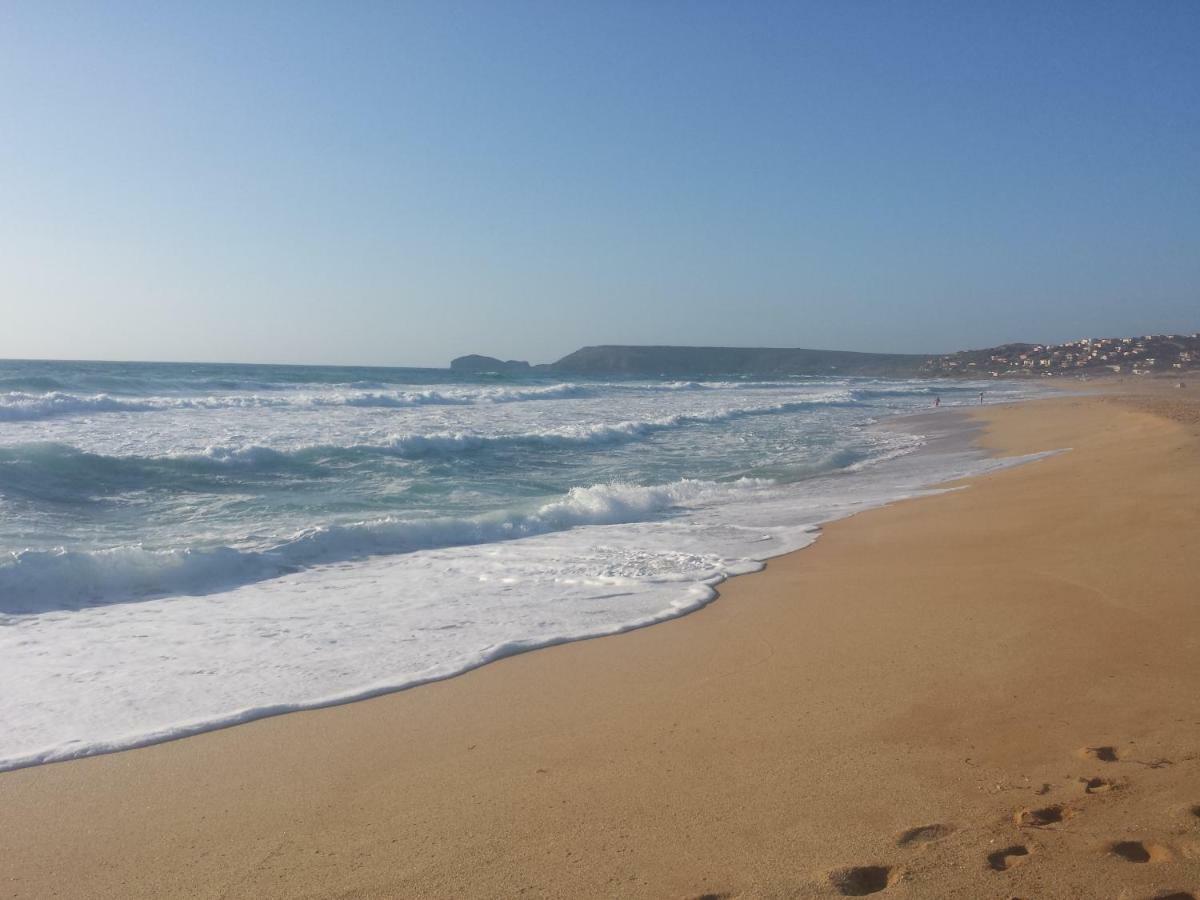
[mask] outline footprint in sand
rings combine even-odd
[[[1024,845],[1015,845],[990,853],[987,857],[988,866],[995,871],[1005,871],[1026,862],[1031,851]]]
[[[1036,809],[1021,809],[1014,814],[1014,823],[1020,827],[1030,827],[1047,828],[1062,822],[1074,813],[1066,807],[1058,804]]]
[[[1106,745],[1105,746],[1089,747],[1082,748],[1079,752],[1079,755],[1084,758],[1093,759],[1108,763],[1117,762],[1119,758],[1116,748],[1112,746]]]
[[[863,866],[859,867],[850,867],[836,870],[828,876],[829,884],[843,896],[864,896],[882,891],[897,880],[899,873],[890,867],[884,866]]]
[[[913,847],[932,843],[945,837],[952,833],[954,829],[950,826],[938,823],[915,827],[902,832],[896,839],[896,845],[902,848]]]
[[[1122,783],[1114,779],[1109,779],[1101,777],[1080,778],[1086,793],[1091,794],[1102,793],[1119,788]]]
[[[1172,857],[1171,853],[1166,847],[1156,844],[1130,840],[1114,842],[1107,847],[1108,852],[1128,862],[1137,863],[1156,863],[1169,861]]]

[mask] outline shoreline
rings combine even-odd
[[[837,896],[878,885],[884,896],[1112,896],[1118,887],[1132,899],[1200,885],[1200,756],[1200,711],[1194,666],[1200,623],[1193,596],[1200,462],[1194,400],[1177,422],[1154,407],[1184,399],[1114,400],[1085,395],[985,409],[984,447],[1004,453],[1075,446],[1075,452],[967,480],[971,488],[892,503],[833,522],[814,546],[773,559],[756,578],[729,578],[717,603],[655,627],[509,657],[455,678],[358,703],[270,718],[153,747],[0,773],[0,844],[12,896],[512,896]],[[1118,525],[1147,505],[1159,513],[1134,532]],[[1121,842],[1141,845],[1150,864],[1139,865],[1112,848]],[[1027,816],[1053,808],[1060,818],[1037,825]],[[1086,750],[1112,747],[1113,762]]]
[[[866,500],[861,506],[833,509],[803,526],[812,537],[806,542],[751,561],[758,567],[745,571],[729,571],[718,577],[682,584],[709,589],[708,596],[688,599],[684,593],[668,607],[643,618],[607,625],[585,634],[526,639],[480,651],[480,658],[452,671],[382,685],[378,683],[347,692],[299,702],[280,702],[261,707],[242,709],[210,719],[175,724],[132,737],[93,741],[85,749],[73,750],[58,744],[0,760],[0,773],[141,749],[239,726],[263,719],[361,702],[455,678],[512,656],[572,643],[610,637],[662,624],[697,612],[720,598],[719,588],[735,578],[761,572],[769,562],[812,547],[826,526],[869,510],[950,489],[942,486],[958,480],[957,473],[946,472],[944,477],[921,478],[905,489],[897,477],[896,496]],[[865,462],[871,468],[902,465],[905,459],[917,460],[940,456],[950,467],[955,456],[975,456],[980,461],[998,458],[978,447],[975,439],[983,428],[972,420],[973,405],[947,406],[938,410],[897,412],[864,427],[871,431],[890,432],[922,436],[924,443],[896,458],[883,457]],[[860,463],[847,469],[829,471],[800,483],[831,484],[830,480],[861,474]],[[1035,454],[969,475],[973,477],[1013,465],[1036,461],[1043,455]]]

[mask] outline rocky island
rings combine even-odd
[[[530,371],[532,368],[528,362],[516,360],[501,360],[497,358],[475,354],[465,355],[451,360],[450,369],[459,372],[478,374],[495,373],[521,373]]]

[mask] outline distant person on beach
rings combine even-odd
[[[984,393],[981,391],[979,395],[979,404],[983,406],[984,398]]]
[[[935,396],[934,404],[935,408],[940,406],[940,396]]]

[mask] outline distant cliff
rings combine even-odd
[[[473,354],[456,358],[450,362],[451,370],[468,373],[510,373],[527,372],[532,368],[527,361],[510,360],[506,361],[491,357]]]
[[[582,348],[541,369],[568,374],[591,375],[666,376],[679,377],[733,375],[824,375],[907,376],[917,374],[930,357],[925,355],[901,354],[884,354],[804,349],[705,347],[635,346],[607,345]]]

